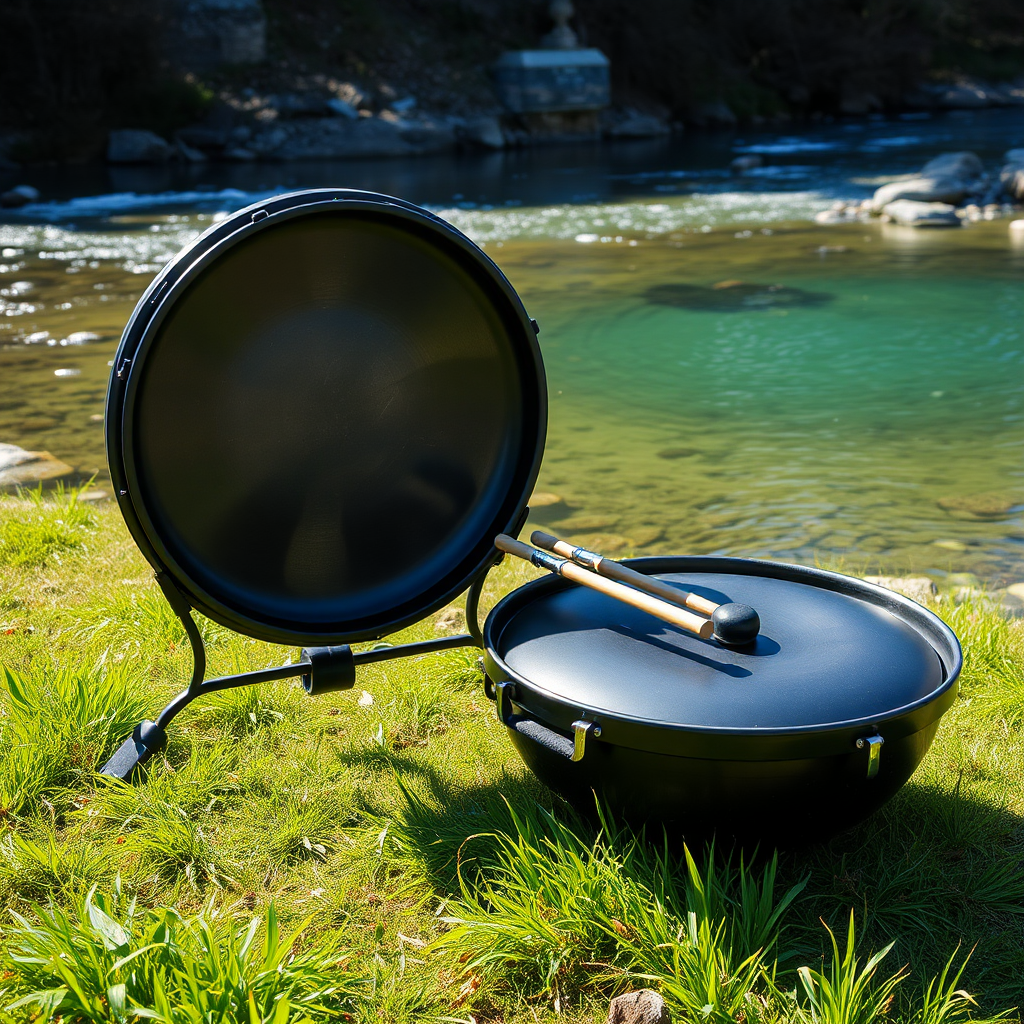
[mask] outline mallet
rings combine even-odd
[[[664,601],[689,608],[711,617],[714,637],[724,644],[734,646],[750,643],[757,637],[760,627],[759,617],[754,609],[747,605],[733,602],[718,604],[690,592],[679,589],[657,578],[645,575],[582,547],[576,547],[540,530],[533,532],[531,539],[533,543],[603,577],[621,582]]]
[[[502,533],[495,538],[495,546],[499,550],[530,562],[537,567],[562,576],[580,585],[599,592],[707,639],[711,637],[713,630],[712,622],[677,606],[624,585],[602,577],[575,564],[570,560],[555,557]]]

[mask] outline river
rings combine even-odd
[[[1024,144],[1024,112],[1001,110],[838,123],[784,131],[763,129],[668,139],[393,162],[180,166],[158,169],[63,167],[24,174],[47,198],[0,221],[0,440],[51,452],[83,473],[105,479],[101,416],[110,359],[133,304],[159,267],[214,219],[275,192],[322,185],[373,188],[429,206],[478,241],[504,270],[539,323],[551,394],[551,424],[539,489],[547,495],[535,518],[612,553],[715,552],[844,565],[855,571],[971,573],[993,588],[1024,579],[1024,233],[1008,231],[1006,219],[946,230],[901,229],[875,222],[818,226],[810,218],[835,200],[867,197],[882,180],[913,171],[938,152],[971,148],[994,171],[1004,150]],[[743,177],[729,174],[729,159],[745,151],[763,153],[767,165]]]

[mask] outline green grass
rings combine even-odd
[[[935,603],[965,644],[963,690],[915,777],[880,814],[824,847],[783,854],[679,848],[654,829],[640,836],[606,816],[599,827],[555,799],[523,768],[484,696],[473,650],[361,668],[355,690],[310,700],[292,680],[214,695],[185,710],[143,784],[128,786],[96,777],[96,770],[134,724],[183,687],[192,671],[188,645],[112,506],[80,507],[74,493],[0,498],[0,537],[9,538],[0,561],[0,893],[0,1019],[83,1021],[358,1021],[601,1022],[615,993],[644,985],[662,991],[678,1021],[935,1023],[1019,1018],[1024,988],[1024,630],[979,601]],[[212,675],[279,664],[296,652],[240,637],[204,621]],[[489,582],[485,605],[528,578],[532,569],[504,564]],[[437,636],[429,620],[404,632],[395,642]]]

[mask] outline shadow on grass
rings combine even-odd
[[[946,789],[913,780],[885,807],[862,824],[825,844],[780,856],[779,892],[808,879],[807,888],[785,914],[788,938],[779,952],[783,963],[808,962],[824,952],[826,934],[820,922],[841,930],[853,908],[864,948],[879,949],[895,939],[895,956],[920,980],[936,974],[959,944],[963,953],[975,949],[962,981],[986,1009],[1001,1010],[1020,1001],[1024,970],[1024,820],[1019,814],[976,796],[959,785]],[[382,748],[353,752],[342,757],[350,763],[394,772],[405,799],[381,817],[392,821],[392,838],[423,865],[431,884],[442,898],[459,890],[459,875],[465,880],[481,869],[488,874],[503,853],[502,835],[517,838],[517,820],[542,821],[546,810],[551,820],[567,827],[586,849],[598,844],[614,857],[640,865],[626,850],[638,841],[672,874],[686,875],[682,846],[668,840],[657,824],[641,832],[615,824],[603,834],[591,815],[582,815],[529,776],[504,772],[490,782],[469,786],[456,784],[416,757]],[[738,861],[735,849],[720,847],[713,858],[721,866]],[[765,864],[773,851],[764,848],[745,860],[752,867]],[[705,863],[706,845],[690,846],[698,863]]]

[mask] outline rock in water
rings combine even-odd
[[[923,176],[902,181],[889,183],[877,189],[871,201],[871,208],[878,212],[891,203],[902,200],[924,203],[940,202],[956,204],[965,198],[971,190],[970,184],[961,179],[949,176]]]
[[[19,185],[0,195],[0,207],[9,208],[15,208],[32,203],[38,202],[40,198],[40,192],[32,186],[24,185]]]
[[[1000,173],[999,182],[1001,190],[1012,199],[1017,202],[1024,201],[1024,149],[1015,149],[1007,152],[1004,158],[1006,162]]]
[[[607,1024],[671,1024],[671,1016],[661,995],[650,988],[626,993],[613,998],[610,1004]]]
[[[536,491],[531,495],[528,503],[531,510],[533,509],[558,505],[563,503],[562,497],[552,492]]]
[[[925,227],[959,226],[960,221],[953,206],[945,203],[937,202],[920,202],[907,199],[901,199],[884,205],[882,213],[893,221],[904,226]]]
[[[937,501],[939,507],[955,516],[977,519],[999,519],[1008,515],[1014,507],[1013,501],[1001,494],[985,493],[981,494],[952,496],[941,498]]]
[[[148,163],[163,163],[170,159],[174,152],[174,148],[162,138],[154,133],[146,130],[124,129],[110,132],[107,151],[107,162],[119,164]]]
[[[929,176],[957,178],[969,182],[973,181],[981,176],[984,170],[981,160],[975,153],[968,151],[955,152],[943,154],[927,162],[921,170],[921,175],[925,177]]]
[[[57,459],[50,452],[27,451],[13,444],[0,443],[0,488],[11,488],[31,485],[47,481],[60,479],[74,473],[73,468]]]
[[[628,116],[607,128],[604,134],[611,139],[641,139],[655,137],[670,134],[671,128],[667,123],[658,117],[631,112]]]
[[[742,173],[762,167],[764,163],[763,157],[758,154],[748,154],[734,158],[730,164],[730,170],[734,173]]]
[[[937,593],[937,588],[933,581],[927,577],[904,577],[866,576],[865,581],[906,596],[922,604],[934,598]]]
[[[711,287],[680,283],[654,284],[643,293],[648,303],[699,311],[724,312],[749,312],[753,310],[822,305],[831,301],[833,297],[829,293],[812,292],[797,288],[773,284],[768,285],[738,280],[721,281]]]

